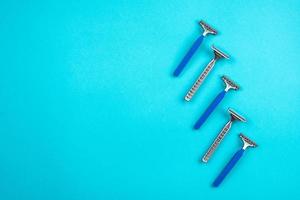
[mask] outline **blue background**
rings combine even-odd
[[[300,70],[299,60],[300,46],[300,1],[295,0],[277,1],[223,1],[219,0],[209,1],[150,0],[70,1],[11,1],[1,1],[0,8],[0,160],[0,200],[107,199],[212,199],[295,199],[299,196],[300,160],[299,156]],[[192,102],[186,103],[183,98],[188,89],[212,56],[210,48],[211,43],[230,54],[232,60],[219,62],[216,67]],[[225,73],[241,85],[242,90],[230,93],[199,132],[192,129],[193,124],[216,94],[224,88],[220,77]],[[172,78],[172,73],[188,48],[202,31],[196,22],[203,19],[217,29],[221,34],[208,37],[180,78]],[[250,149],[218,189],[211,187],[211,183],[236,150],[242,146],[238,135],[241,131],[260,145],[257,149]],[[208,164],[201,163],[200,159],[228,118],[227,107],[235,108],[247,118],[247,123],[236,123]]]

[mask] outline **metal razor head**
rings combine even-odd
[[[202,20],[198,23],[202,26],[202,27],[204,31],[203,34],[203,36],[207,36],[205,35],[210,34],[216,35],[217,33],[218,32]]]
[[[243,142],[243,145],[244,143],[243,149],[246,149],[248,147],[253,147],[254,148],[258,146],[258,145],[247,137],[241,133],[239,134],[241,135],[239,135]]]
[[[239,88],[240,87],[226,76],[222,76],[222,80],[223,80],[226,86],[225,92],[226,90],[226,92],[230,89],[238,90]]]
[[[235,111],[233,109],[229,108],[228,111],[230,113],[231,117],[231,121],[236,120],[243,121],[241,122],[246,122],[246,119]]]
[[[229,59],[229,56],[220,50],[213,46],[211,48],[213,49],[215,57],[215,59],[226,58],[224,59]]]

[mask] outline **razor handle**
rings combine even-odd
[[[211,60],[205,68],[204,70],[197,79],[193,85],[190,89],[185,97],[186,102],[187,101],[190,101],[199,88],[203,82],[214,66],[216,62],[216,59],[215,58]]]
[[[189,61],[201,44],[203,40],[204,36],[202,34],[193,44],[192,46],[184,57],[180,63],[177,67],[173,74],[173,75],[177,77],[182,71]]]
[[[200,118],[199,118],[194,126],[194,129],[199,129],[204,123],[210,115],[222,100],[224,97],[226,93],[226,91],[223,91],[221,92],[217,95],[213,101],[205,111]]]
[[[232,125],[232,121],[230,119],[230,121],[226,123],[226,124],[218,135],[215,139],[211,146],[210,147],[207,151],[202,159],[203,162],[208,162],[208,161],[219,145],[230,129]]]
[[[237,151],[231,159],[223,169],[221,172],[218,176],[213,183],[214,188],[215,187],[218,187],[221,183],[223,180],[235,165],[242,156],[245,150],[243,149],[239,149],[241,150]]]

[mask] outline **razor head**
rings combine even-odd
[[[215,56],[215,59],[226,58],[224,59],[229,59],[229,56],[214,46],[210,47],[212,48]]]
[[[233,109],[229,108],[228,111],[230,113],[231,117],[231,121],[238,120],[242,122],[246,122],[246,119],[235,111]]]
[[[258,146],[257,144],[244,135],[245,134],[240,133],[240,135],[239,135],[242,140],[244,144],[243,149],[247,149],[245,148],[250,147],[254,148]]]
[[[226,86],[225,92],[226,90],[226,92],[230,89],[238,90],[239,88],[239,86],[231,80],[230,81],[229,77],[225,76],[222,76],[222,80],[223,80]]]
[[[203,34],[203,36],[207,36],[205,35],[210,34],[216,35],[217,33],[218,32],[202,20],[198,23],[202,26],[202,27],[204,31]]]

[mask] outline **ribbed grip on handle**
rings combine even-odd
[[[215,151],[227,133],[230,129],[232,124],[232,121],[227,122],[226,124],[218,135],[215,139],[213,143],[208,150],[202,159],[203,162],[207,162]]]
[[[215,180],[213,183],[214,188],[215,187],[218,187],[221,183],[223,180],[235,165],[237,162],[242,156],[245,150],[244,149],[240,149],[242,150],[237,151],[231,159],[223,169],[219,175]]]
[[[194,126],[195,129],[199,129],[207,119],[217,106],[222,100],[224,97],[226,93],[226,91],[221,91],[223,92],[219,93],[213,101],[205,111],[200,118],[199,118]]]
[[[185,98],[186,101],[190,101],[201,85],[211,70],[215,64],[216,60],[214,59],[213,58],[205,68],[203,72],[202,72],[186,95]]]
[[[174,72],[173,75],[177,77],[182,71],[191,58],[194,54],[201,44],[203,40],[204,36],[202,34],[193,44],[192,46],[182,60]]]

